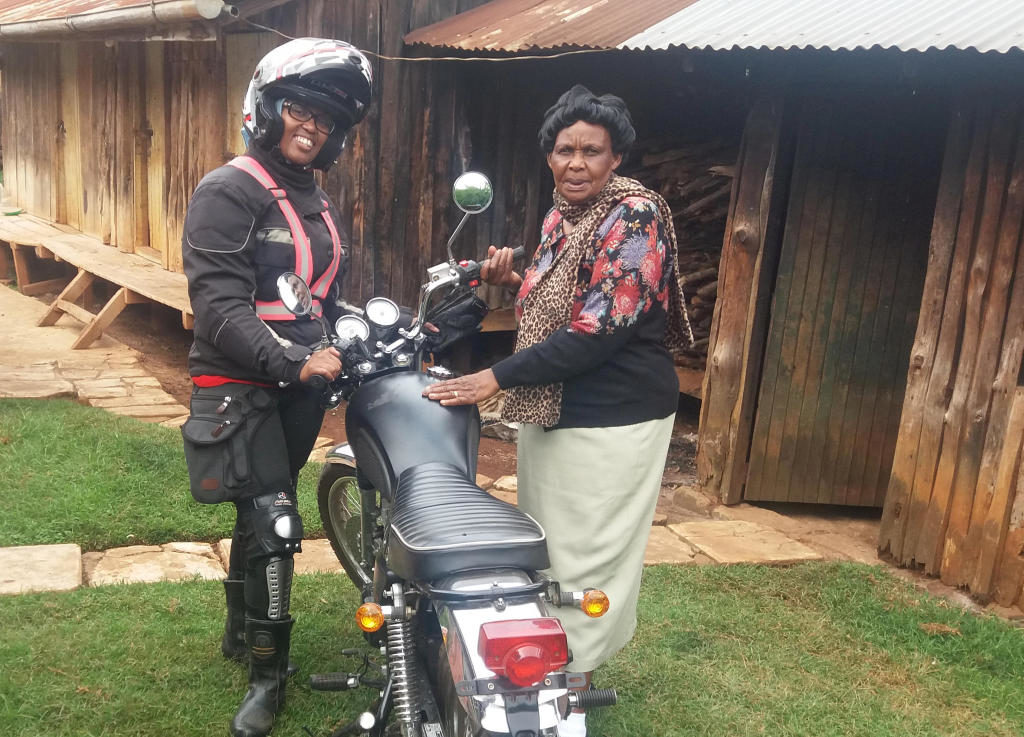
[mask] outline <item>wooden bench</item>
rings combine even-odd
[[[187,280],[183,274],[167,271],[158,264],[138,255],[121,252],[97,239],[64,226],[50,224],[25,215],[0,219],[0,240],[10,243],[19,290],[31,296],[62,289],[39,322],[40,326],[54,325],[62,314],[68,314],[85,325],[71,348],[85,348],[100,337],[102,333],[129,304],[156,302],[180,311],[184,328],[192,329],[193,317],[187,293]],[[50,258],[70,264],[78,269],[69,283],[66,278],[33,281],[27,249],[32,249],[38,258]],[[97,278],[119,287],[98,312],[93,313],[76,303]],[[0,270],[6,274],[6,265],[0,261]]]

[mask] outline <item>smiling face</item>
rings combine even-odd
[[[552,152],[547,155],[547,162],[553,174],[556,191],[571,204],[583,204],[594,198],[606,184],[615,168],[621,163],[622,156],[613,152],[610,134],[604,126],[580,121],[559,131]]]
[[[284,130],[280,143],[280,149],[284,157],[290,162],[303,166],[310,165],[322,149],[327,137],[317,126],[315,116],[304,122],[298,120],[292,116],[288,105],[284,105],[281,115],[284,126]],[[303,106],[317,114],[323,112],[308,105]]]

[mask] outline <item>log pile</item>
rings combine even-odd
[[[677,365],[701,370],[705,368],[712,317],[717,293],[719,264],[729,204],[737,150],[735,145],[716,140],[701,143],[681,144],[677,141],[655,141],[640,151],[633,168],[623,168],[622,173],[637,179],[663,195],[671,208],[679,246],[678,262],[695,341],[693,346],[675,357]]]

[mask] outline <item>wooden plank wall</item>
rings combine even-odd
[[[1024,255],[1024,109],[1019,96],[993,93],[961,98],[953,111],[931,240],[930,264],[913,349],[897,447],[884,510],[879,546],[901,564],[918,566],[953,585],[968,585],[975,596],[992,597],[1006,605],[1020,600],[1024,571],[1024,482],[1019,475],[1024,411],[1020,374],[1024,347]]]
[[[747,474],[747,462],[761,370],[772,289],[780,247],[780,239],[792,164],[792,127],[784,118],[784,95],[776,91],[767,92],[754,104],[748,117],[736,169],[719,272],[720,278],[710,337],[707,368],[704,379],[700,417],[700,438],[696,460],[701,489],[729,504],[740,502]]]
[[[60,57],[57,44],[12,46],[4,60],[2,142],[4,157],[4,176],[5,198],[23,209],[50,219],[57,218],[59,197],[55,189],[56,178],[52,174],[60,160],[64,134],[57,91],[59,87]]]
[[[346,39],[369,53],[375,72],[375,102],[367,119],[354,129],[338,164],[323,179],[324,188],[338,204],[354,248],[344,294],[354,302],[382,294],[407,304],[414,304],[427,267],[445,259],[445,242],[461,215],[450,201],[453,180],[469,167],[482,169],[495,179],[496,202],[490,211],[472,219],[456,246],[459,257],[482,257],[490,243],[535,246],[541,219],[550,204],[551,179],[535,141],[544,109],[575,81],[626,96],[644,134],[663,126],[673,131],[703,116],[709,138],[734,125],[724,106],[745,106],[744,96],[722,84],[719,98],[706,88],[695,92],[685,74],[666,114],[663,83],[679,76],[679,59],[649,57],[627,52],[545,61],[479,62],[394,60],[398,57],[431,54],[428,48],[405,49],[401,39],[408,31],[483,4],[487,0],[295,0],[252,18],[289,36],[314,35]],[[25,106],[49,104],[65,129],[56,167],[47,164],[55,155],[40,144],[18,145],[16,136],[38,135],[38,130],[17,128],[10,103],[4,114],[4,147],[8,160],[34,173],[21,179],[59,188],[59,197],[30,197],[20,183],[14,186],[33,212],[72,224],[116,247],[157,258],[166,268],[180,272],[180,233],[188,200],[200,178],[238,151],[237,127],[243,89],[259,54],[286,38],[238,22],[226,30],[240,36],[215,42],[63,43],[58,47],[29,44],[9,54],[6,100]],[[60,95],[35,77],[46,71],[52,77],[61,71]],[[511,303],[503,289],[484,294],[494,306]],[[742,61],[736,61],[733,77],[743,84]]]
[[[861,97],[850,94],[834,100],[820,94],[805,99],[797,116],[800,122],[787,214],[750,453],[745,499],[807,502],[882,507],[898,425],[898,415],[925,270],[928,238],[940,162],[942,126],[933,126],[934,107],[904,92]]]

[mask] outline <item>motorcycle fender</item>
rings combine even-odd
[[[438,619],[442,629],[448,663],[454,682],[494,677],[494,673],[485,666],[478,650],[480,626],[485,622],[501,620],[528,619],[549,616],[540,600],[536,596],[508,602],[501,611],[491,606],[482,606],[478,603],[437,603]],[[459,696],[460,702],[473,723],[480,725],[490,733],[507,734],[509,730],[505,702],[501,695],[483,696]],[[538,706],[541,729],[554,729],[560,718],[558,700],[568,692],[564,689],[544,689],[538,691]],[[508,578],[509,571],[478,572],[472,576],[487,581],[487,586],[499,579]],[[514,572],[513,576],[521,576],[523,580],[502,580],[500,584],[511,586],[530,582],[524,573]],[[457,590],[461,587],[457,581],[447,581],[443,586]]]
[[[356,466],[356,460],[354,452],[350,444],[346,442],[338,445],[330,449],[327,454],[325,460],[326,463],[344,463],[352,466]]]

